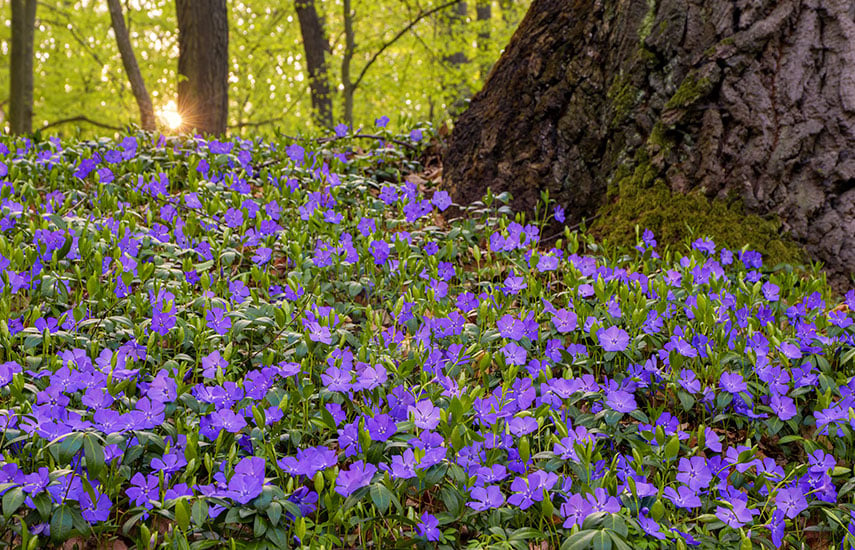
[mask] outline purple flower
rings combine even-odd
[[[520,366],[526,363],[527,354],[526,349],[513,342],[511,342],[502,347],[502,351],[505,357],[506,364]]]
[[[422,514],[420,523],[417,524],[417,528],[420,536],[424,537],[427,541],[437,541],[441,538],[441,533],[438,527],[438,518],[426,512]]]
[[[733,394],[747,391],[747,386],[741,374],[736,373],[725,372],[721,374],[720,381],[720,386],[723,390]]]
[[[389,471],[391,479],[408,479],[416,477],[415,467],[416,463],[415,455],[413,449],[406,449],[402,455],[396,455],[392,457],[391,467],[385,464],[381,464],[380,468],[385,471]]]
[[[380,128],[385,128],[390,120],[389,117],[384,115],[385,116],[375,119],[375,125]]]
[[[359,488],[367,486],[377,471],[377,467],[372,464],[364,462],[360,460],[353,463],[348,470],[342,470],[337,477],[335,491],[343,497],[347,497]]]
[[[371,243],[370,251],[374,259],[375,265],[383,265],[387,260],[390,254],[390,248],[387,242],[383,240],[378,240]]]
[[[685,485],[679,485],[676,491],[673,487],[666,487],[663,492],[663,496],[671,501],[676,507],[687,509],[692,509],[700,507],[702,504],[700,499],[697,493]]]
[[[267,263],[270,259],[272,255],[272,249],[267,247],[259,247],[251,258],[253,262],[257,265],[263,265]]]
[[[524,416],[522,417],[514,417],[508,421],[508,426],[512,434],[518,437],[520,437],[538,430],[538,423],[536,419],[530,416]]]
[[[638,516],[638,520],[639,524],[647,535],[659,540],[664,540],[667,536],[660,531],[660,525],[654,520],[648,517],[641,511]]]
[[[83,518],[88,522],[93,525],[100,522],[104,522],[108,520],[110,515],[112,503],[106,495],[93,490],[95,500],[94,503],[88,492],[84,491],[80,498],[79,502]]]
[[[504,293],[511,295],[517,295],[522,290],[528,287],[525,281],[524,277],[516,276],[512,270],[509,275],[504,281]]]
[[[739,498],[735,498],[731,504],[731,508],[720,506],[716,507],[716,517],[726,524],[735,529],[737,529],[752,521],[754,515],[760,514],[758,510],[747,508],[747,503]]]
[[[712,479],[712,473],[708,466],[706,458],[697,456],[689,458],[681,458],[678,465],[678,473],[676,477],[677,480],[687,485],[691,490],[696,491],[708,487]]]
[[[431,203],[441,212],[445,211],[449,207],[451,207],[452,201],[447,191],[436,191],[431,199]]]
[[[223,358],[217,349],[206,356],[202,358],[203,377],[214,379],[216,377],[217,369],[221,369],[225,373],[228,366],[227,361]]]
[[[557,222],[562,223],[565,221],[565,212],[563,207],[559,205],[554,205],[554,217]]]
[[[307,323],[307,328],[309,332],[309,339],[314,342],[324,343],[328,345],[332,343],[332,338],[330,329],[325,326],[321,326],[318,322],[312,321]]]
[[[776,496],[776,504],[779,510],[783,511],[789,519],[793,519],[803,511],[807,509],[808,504],[803,492],[798,486],[779,490]]]
[[[470,495],[474,500],[467,502],[467,506],[477,511],[483,511],[489,509],[501,507],[505,501],[505,497],[498,485],[490,485],[483,488],[479,487],[472,490]]]
[[[606,405],[615,411],[623,413],[630,413],[636,410],[638,407],[633,394],[623,390],[606,391]]]
[[[125,491],[127,495],[136,506],[144,506],[148,509],[152,509],[154,505],[149,502],[152,500],[159,500],[159,481],[157,476],[153,475],[144,476],[143,474],[138,472],[131,479],[132,486]]]
[[[247,504],[261,494],[263,489],[265,473],[265,459],[261,457],[245,457],[235,467],[234,473],[228,484],[228,489],[229,497],[242,504]]]
[[[229,208],[224,215],[224,220],[228,227],[233,229],[241,226],[244,220],[242,211],[238,209],[233,208]]]
[[[770,302],[774,302],[779,300],[780,287],[770,282],[765,282],[762,287],[762,292],[766,300]]]
[[[211,418],[214,427],[223,429],[230,433],[238,433],[247,426],[245,418],[240,414],[234,412],[233,410],[227,408],[216,411],[212,414]]]
[[[230,318],[225,316],[225,310],[222,308],[216,307],[207,311],[206,316],[207,326],[215,331],[218,335],[224,335],[228,333],[232,325],[232,322]]]
[[[793,400],[793,399],[785,395],[774,394],[771,398],[769,405],[772,410],[780,420],[785,421],[797,416],[797,409]]]
[[[779,348],[782,354],[788,358],[794,360],[800,359],[802,356],[802,352],[798,346],[789,342],[780,342]]]
[[[395,434],[397,430],[397,426],[394,420],[387,414],[379,413],[372,417],[367,419],[365,425],[369,433],[370,437],[373,441],[385,442]]]
[[[576,525],[581,526],[587,516],[594,512],[594,510],[590,503],[584,499],[580,494],[571,494],[565,503],[561,506],[560,513],[565,519],[563,527],[569,529]]]
[[[408,408],[408,412],[413,414],[415,426],[427,430],[433,430],[439,424],[440,418],[440,410],[430,400],[425,399]]]
[[[627,332],[616,326],[613,326],[607,329],[601,329],[597,331],[597,336],[604,351],[609,352],[616,352],[623,351],[627,348],[629,341],[629,336]]]
[[[577,328],[577,316],[575,312],[561,308],[557,310],[553,316],[552,321],[556,329],[560,333],[566,333],[571,332]]]
[[[619,499],[610,495],[602,488],[596,488],[593,494],[586,495],[586,498],[591,505],[593,512],[619,513],[621,506]]]

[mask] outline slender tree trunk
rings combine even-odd
[[[354,16],[351,4],[351,0],[343,0],[344,31],[345,33],[345,48],[342,60],[342,66],[341,70],[344,100],[344,116],[346,124],[353,128],[353,118],[354,96],[356,87],[351,78],[351,64],[355,49],[355,36],[353,26],[353,20]]]
[[[228,44],[228,16],[226,0],[176,0],[176,9],[179,36],[178,85],[178,109],[183,121],[182,130],[195,129],[200,132],[213,135],[220,135],[226,133],[228,112],[228,83],[229,67]]]
[[[478,27],[477,43],[478,47],[480,73],[482,82],[485,81],[490,69],[491,65],[488,55],[491,32],[492,4],[491,0],[477,0],[476,5],[476,19]]]
[[[322,23],[319,17],[313,0],[295,0],[295,7],[300,25],[306,59],[313,111],[313,117],[318,125],[331,128],[333,124],[332,99],[330,89],[325,55],[329,46]]]
[[[152,103],[136,59],[124,19],[121,5],[119,0],[108,0],[108,4],[112,25],[124,67],[140,112],[141,128],[153,132],[156,128],[156,122]]]
[[[511,191],[515,210],[532,212],[543,191],[564,207],[569,224],[589,216],[626,196],[639,196],[663,187],[670,193],[697,191],[712,199],[740,199],[748,213],[777,216],[784,229],[837,276],[855,272],[855,102],[855,26],[852,0],[805,1],[801,0],[660,0],[653,2],[603,2],[599,0],[535,0],[483,87],[455,124],[444,160],[444,178],[458,204],[480,200],[489,186],[494,192]]]
[[[444,30],[447,37],[446,42],[451,46],[450,53],[445,57],[445,61],[454,71],[454,82],[450,87],[451,95],[448,100],[448,111],[452,116],[456,116],[464,110],[466,100],[471,92],[466,84],[463,66],[471,62],[464,50],[466,43],[465,35],[468,6],[467,2],[462,1],[447,9],[444,24]]]
[[[33,100],[33,73],[34,39],[36,7],[36,0],[12,0],[12,20],[10,58],[10,131],[14,134],[26,134],[32,132]]]

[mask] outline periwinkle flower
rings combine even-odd
[[[440,410],[430,400],[426,399],[418,402],[414,405],[408,408],[408,412],[413,415],[414,423],[416,427],[427,430],[433,430],[440,423]]]
[[[228,333],[232,325],[231,319],[225,315],[225,310],[219,307],[215,307],[208,310],[206,316],[207,326],[215,331],[218,335],[224,335]]]
[[[617,326],[613,326],[606,329],[601,329],[597,331],[597,337],[604,351],[609,352],[618,352],[623,351],[627,348],[629,341],[629,336],[626,331]]]
[[[368,485],[377,471],[377,467],[372,464],[359,460],[352,463],[348,470],[343,470],[339,472],[336,482],[335,492],[346,498],[360,488]]]

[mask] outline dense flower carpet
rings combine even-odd
[[[112,141],[8,140],[0,148],[0,390],[2,543],[28,549],[68,541],[123,541],[141,548],[413,548],[653,548],[850,547],[855,541],[852,468],[855,421],[855,291],[835,296],[817,271],[765,265],[757,251],[724,249],[702,235],[680,247],[663,247],[642,227],[635,250],[611,250],[576,230],[544,234],[564,212],[544,199],[537,219],[511,218],[500,196],[463,209],[423,176],[408,151],[422,144],[422,133],[358,143],[341,130],[337,142],[181,139],[139,134]]]

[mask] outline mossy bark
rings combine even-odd
[[[481,199],[487,188],[512,192],[516,211],[532,211],[544,189],[563,206],[575,222],[599,211],[605,219],[615,212],[614,202],[660,184],[673,193],[695,193],[715,202],[738,196],[745,211],[763,218],[744,218],[749,225],[774,219],[815,258],[824,262],[833,276],[845,277],[855,271],[855,50],[855,5],[849,0],[535,0],[487,82],[455,124],[444,160],[445,180],[457,202],[468,203]]]

